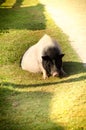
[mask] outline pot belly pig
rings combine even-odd
[[[64,54],[62,54],[60,47],[56,41],[57,40],[52,39],[49,35],[45,34],[38,42],[38,43],[32,46],[27,50],[23,56],[22,60],[21,61],[21,66],[23,70],[25,70],[35,73],[41,72],[43,73],[43,77],[44,79],[52,75],[53,77],[58,76],[65,76],[66,74],[63,69],[62,66],[62,56],[63,58]]]

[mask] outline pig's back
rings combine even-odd
[[[59,45],[56,40],[51,38],[49,35],[45,34],[39,41],[38,43],[37,43],[40,49],[39,52],[42,56],[44,52],[44,51],[50,48],[57,48],[60,53],[61,53],[61,49]]]
[[[38,53],[36,45],[34,45],[28,49],[25,53],[22,59],[21,66],[23,70],[25,70],[36,73],[36,72],[40,72],[39,62],[38,64],[39,60],[38,62]]]

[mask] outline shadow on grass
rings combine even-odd
[[[48,80],[48,82],[43,82],[36,84],[17,84],[9,82],[1,82],[0,85],[1,86],[0,91],[0,126],[1,130],[13,130],[11,129],[17,130],[21,129],[22,130],[29,130],[27,129],[36,130],[47,130],[45,129],[54,130],[65,130],[65,127],[64,127],[58,123],[59,124],[55,124],[52,119],[49,118],[50,109],[49,106],[53,96],[53,94],[48,92],[37,91],[31,92],[27,92],[21,91],[21,89],[31,87],[40,87],[52,85],[56,85],[65,83],[69,83],[74,82],[81,81],[86,79],[86,75],[81,75],[80,77],[67,79],[59,81],[53,82],[52,82]],[[76,62],[65,62],[64,64],[64,68],[66,72],[70,75],[74,75],[86,72],[86,69],[83,68],[82,63]],[[20,92],[15,90],[17,89],[16,88],[20,90]]]
[[[16,0],[16,2],[13,6],[12,8],[6,8],[2,6],[4,8],[0,8],[0,33],[9,33],[9,30],[12,29],[16,29],[20,30],[24,29],[31,30],[42,30],[46,28],[46,20],[44,14],[43,15],[44,9],[44,5],[40,4],[35,5],[37,6],[20,7],[23,1],[24,0]]]
[[[15,4],[14,2],[13,8],[19,7],[23,4],[21,3],[25,0],[16,0]]]
[[[31,84],[26,85],[24,84],[16,84],[8,82],[2,82],[0,85],[4,86],[2,85],[7,86],[12,86],[14,88],[22,88],[35,87],[39,87],[53,85],[67,83],[75,82],[85,80],[86,79],[86,75],[81,76],[83,75],[80,76],[75,78],[71,78],[67,79],[66,76],[64,79],[66,80],[63,80],[55,82],[49,82],[49,79],[47,83],[46,82],[40,83],[36,84],[38,83],[34,84],[33,83]],[[83,67],[82,63],[76,62],[65,62],[64,64],[64,68],[65,72],[67,72],[69,76],[72,75],[76,75],[82,73],[86,73],[86,68]],[[35,76],[37,75],[35,74],[32,75],[36,75],[32,78],[37,78]]]
[[[58,124],[52,123],[54,122],[50,119],[49,114],[50,109],[49,106],[53,95],[51,93],[39,91],[33,92],[19,92],[13,91],[9,89],[5,88],[0,88],[0,129],[3,130],[47,130],[64,130],[64,127]]]
[[[9,87],[10,86],[14,88],[23,88],[34,87],[38,87],[47,86],[51,85],[49,86],[54,85],[56,85],[65,83],[69,83],[74,82],[81,81],[86,79],[86,74],[85,76],[81,76],[77,78],[73,78],[62,80],[64,81],[50,82],[49,81],[46,83],[32,84],[24,85],[26,84],[16,84],[8,82],[4,82],[0,83],[0,85],[6,86]]]
[[[0,0],[0,5],[1,5],[7,0]]]
[[[84,73],[86,72],[86,68],[84,66],[82,62],[75,62],[71,61],[69,62],[65,62],[63,63],[63,67],[65,71],[68,75],[73,75],[77,74]]]

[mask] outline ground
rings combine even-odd
[[[78,56],[74,50],[71,46],[68,37],[55,23],[49,14],[45,9],[45,6],[37,0],[3,0],[0,3],[0,130],[85,130],[86,128],[86,70],[83,66],[81,61]],[[42,74],[35,74],[22,70],[20,65],[20,61],[24,53],[28,48],[36,43],[45,33],[46,33],[55,38],[59,43],[62,49],[62,52],[66,54],[63,59],[63,67],[68,76],[64,78],[55,77],[51,77],[43,81]]]

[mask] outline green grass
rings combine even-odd
[[[85,130],[86,128],[86,97],[85,93],[86,89],[86,71],[77,55],[70,45],[68,40],[68,36],[65,35],[59,27],[57,27],[49,15],[46,11],[44,6],[37,0],[30,0],[30,2],[27,0],[2,0],[0,3],[1,4],[0,9],[0,130]],[[56,78],[51,77],[45,80],[42,79],[42,74],[35,74],[27,72],[22,70],[20,66],[20,60],[26,49],[37,42],[45,33],[46,33],[55,38],[58,39],[63,51],[65,54],[63,66],[68,75],[68,77],[60,79],[61,78]]]

